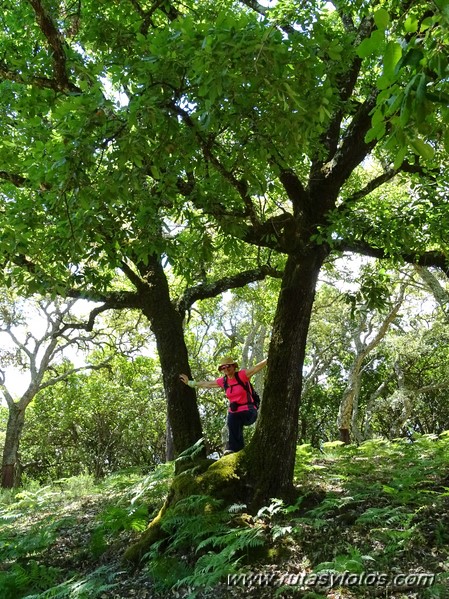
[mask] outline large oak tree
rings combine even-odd
[[[206,293],[206,283],[197,277],[214,257],[226,252],[230,277],[255,267],[262,277],[270,256],[284,256],[285,266],[271,341],[263,405],[254,437],[242,459],[254,502],[289,490],[292,484],[305,347],[317,276],[330,253],[342,249],[446,268],[447,212],[445,198],[446,164],[445,135],[447,55],[445,2],[362,2],[299,2],[282,0],[267,8],[255,2],[149,2],[134,0],[117,2],[24,0],[3,11],[0,67],[3,138],[0,143],[0,174],[4,181],[1,212],[3,278],[8,283],[103,300],[109,308],[139,307],[149,318],[158,343],[176,450],[180,451],[202,433],[192,391],[177,385],[177,372],[189,370],[182,332],[182,307]],[[191,285],[178,305],[171,299],[166,269],[161,265],[166,256],[175,274]],[[119,288],[117,271],[124,273],[129,285]],[[242,246],[257,247],[257,258]]]

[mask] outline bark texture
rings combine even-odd
[[[149,320],[151,327],[156,339],[157,348],[163,375],[163,382],[167,400],[167,412],[172,434],[174,454],[177,455],[192,445],[202,437],[202,428],[196,401],[195,391],[182,383],[179,378],[179,374],[183,372],[191,376],[183,329],[183,317],[171,302],[168,284],[163,268],[158,257],[154,257],[151,261],[142,295],[142,311]]]
[[[18,454],[21,435],[25,419],[25,410],[21,405],[13,404],[9,409],[9,413],[7,425],[3,455],[2,468],[2,488],[11,488],[19,485],[20,481],[18,476],[16,476],[18,461]]]
[[[308,331],[318,275],[326,254],[323,248],[317,248],[300,256],[290,256],[287,262],[274,323],[269,354],[267,381],[264,391],[264,395],[254,435],[246,451],[248,482],[253,489],[253,503],[256,507],[272,497],[289,496],[293,490],[293,478],[298,432],[298,416],[302,386],[302,366],[304,359]]]

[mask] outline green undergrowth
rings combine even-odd
[[[148,475],[133,471],[120,472],[109,477],[100,483],[95,483],[91,477],[83,476],[59,480],[50,485],[41,486],[29,481],[25,487],[17,491],[1,491],[0,496],[0,595],[1,599],[41,598],[71,598],[88,599],[98,597],[108,597],[118,585],[117,578],[123,575],[123,567],[119,560],[123,549],[121,544],[142,532],[166,495],[173,475],[173,463],[161,466]]]
[[[142,558],[138,572],[129,570],[122,558],[126,548],[135,543],[162,506],[174,475],[173,464],[163,465],[150,474],[129,471],[118,473],[99,484],[86,477],[62,480],[44,487],[31,484],[17,492],[3,492],[0,496],[0,595],[3,599],[40,598],[211,597],[217,599],[231,596],[329,598],[353,599],[358,597],[421,598],[449,598],[449,434],[422,436],[390,442],[375,439],[357,447],[328,442],[319,451],[305,445],[298,447],[295,474],[298,499],[293,506],[274,498],[255,514],[249,514],[245,505],[234,504],[206,495],[193,494],[180,500],[164,514],[161,524],[164,533]]]

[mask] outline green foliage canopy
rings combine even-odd
[[[151,6],[136,3],[84,2],[81,10],[65,2],[51,3],[35,0],[5,7],[2,15],[1,112],[0,172],[2,180],[1,252],[8,267],[4,275],[6,283],[59,290],[92,285],[98,290],[109,288],[115,269],[127,261],[145,263],[151,253],[165,253],[188,274],[188,263],[181,255],[187,242],[193,261],[210,263],[218,246],[242,260],[242,252],[226,240],[238,238],[287,253],[298,248],[289,231],[292,198],[287,175],[292,169],[313,188],[313,170],[337,149],[333,128],[341,129],[341,155],[357,124],[356,111],[364,101],[374,119],[360,150],[353,148],[353,157],[341,162],[335,177],[341,189],[341,205],[331,229],[348,240],[386,243],[384,229],[397,219],[394,248],[400,245],[405,228],[399,224],[409,193],[396,202],[386,200],[384,217],[382,197],[359,203],[354,220],[354,169],[364,154],[386,135],[389,141],[380,148],[383,163],[395,164],[375,176],[363,182],[362,197],[366,197],[397,170],[424,174],[419,162],[428,161],[430,169],[442,160],[446,136],[444,124],[447,62],[445,58],[447,9],[441,1],[429,16],[425,2],[405,12],[402,3],[335,2],[335,11],[316,1],[300,7],[284,0],[268,10],[254,3],[208,2]],[[369,214],[380,213],[374,231],[359,214]],[[213,242],[207,231],[212,225],[218,232]],[[433,201],[440,206],[434,183]],[[406,226],[423,226],[415,219]]]

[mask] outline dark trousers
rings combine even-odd
[[[227,420],[227,424],[229,431],[229,440],[227,449],[234,452],[241,450],[244,446],[243,427],[253,424],[257,418],[257,410],[251,407],[249,410],[238,412],[228,412]]]

